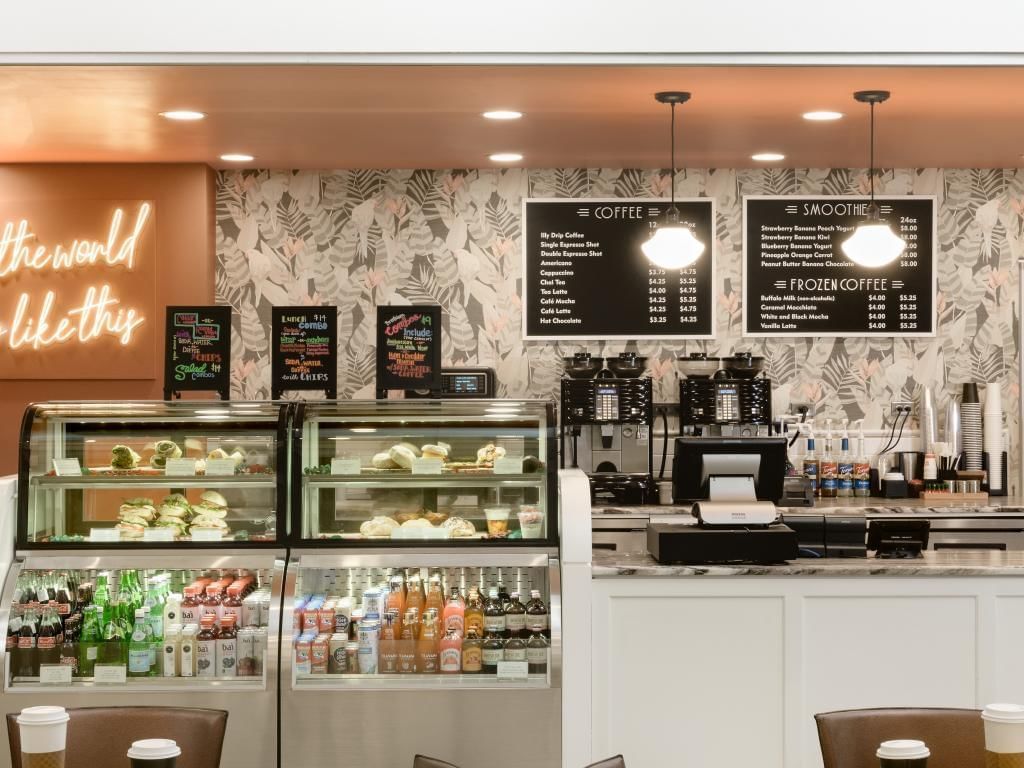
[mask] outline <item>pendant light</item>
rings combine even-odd
[[[655,98],[659,103],[671,105],[671,204],[665,215],[665,221],[656,228],[652,237],[640,247],[649,261],[662,269],[680,269],[691,265],[697,261],[705,250],[705,245],[696,238],[690,228],[679,221],[679,212],[675,205],[674,196],[676,166],[675,161],[675,107],[690,100],[690,92],[665,91],[656,93]]]
[[[881,90],[856,91],[853,96],[857,102],[870,104],[870,201],[865,219],[856,227],[852,235],[841,244],[842,251],[848,259],[861,266],[868,267],[881,267],[892,263],[902,254],[906,247],[906,242],[900,237],[894,234],[888,222],[881,218],[879,208],[875,202],[874,191],[874,107],[890,98],[890,92]]]

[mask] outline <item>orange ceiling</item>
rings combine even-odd
[[[668,109],[652,100],[655,90],[691,90],[694,98],[678,112],[680,167],[752,167],[752,152],[775,150],[787,155],[781,166],[804,167],[865,166],[868,108],[851,100],[854,89],[889,89],[894,97],[878,109],[878,164],[888,167],[1010,167],[1019,165],[1024,147],[1024,68],[493,66],[194,66],[0,67],[0,162],[205,162],[223,168],[220,153],[245,152],[257,156],[253,166],[276,168],[424,167],[490,167],[487,155],[497,151],[521,151],[528,167],[667,167]],[[194,108],[209,113],[201,123],[171,123],[157,116],[161,110]],[[522,110],[527,117],[511,124],[482,120],[482,110],[501,107]],[[799,116],[809,109],[836,109],[848,116],[834,123],[808,123]]]

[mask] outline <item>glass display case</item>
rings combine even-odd
[[[178,546],[220,547],[225,545],[274,546],[286,523],[289,419],[290,407],[279,403],[200,401],[120,403],[56,402],[30,406],[23,421],[19,478],[18,548],[121,546],[167,547]]]
[[[301,438],[293,442],[293,465],[301,468],[301,481],[294,483],[292,505],[296,516],[297,543],[329,543],[362,547],[471,546],[557,546],[558,536],[555,472],[554,404],[536,401],[399,401],[304,403],[296,409],[296,426],[301,428]]]

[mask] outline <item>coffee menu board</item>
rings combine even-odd
[[[164,384],[164,397],[169,400],[176,391],[217,391],[223,399],[229,399],[231,347],[231,306],[170,306],[166,309]]]
[[[436,392],[441,389],[441,307],[434,305],[415,306],[377,306],[377,386],[378,396],[389,390],[420,390]]]
[[[641,248],[663,221],[670,202],[661,198],[570,199],[534,199],[524,199],[523,332],[527,340],[592,339],[711,338],[714,332],[714,203],[708,198],[676,200],[681,222],[690,227],[699,241],[705,244],[705,251],[693,266],[675,271],[658,268],[645,257]]]
[[[318,306],[314,307],[272,307],[272,396],[275,400],[286,390],[322,390],[332,399],[336,397],[337,361],[337,312],[335,306]]]
[[[876,198],[882,217],[908,245],[899,259],[883,267],[862,267],[847,259],[840,247],[864,218],[869,200],[859,197],[752,196],[744,198],[744,336],[876,336],[897,337],[934,336],[936,325],[934,298],[936,290],[935,250],[936,198],[924,196]]]

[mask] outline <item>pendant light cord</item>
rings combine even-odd
[[[875,135],[875,129],[874,116],[875,104],[872,100],[870,104],[870,163],[869,172],[870,194],[871,206],[874,207],[874,157]]]
[[[670,132],[670,145],[671,149],[670,166],[671,170],[670,177],[670,208],[666,213],[670,224],[673,220],[673,216],[678,219],[678,210],[675,205],[674,198],[674,192],[676,171],[675,156],[675,116],[676,102],[670,104],[671,109]]]

